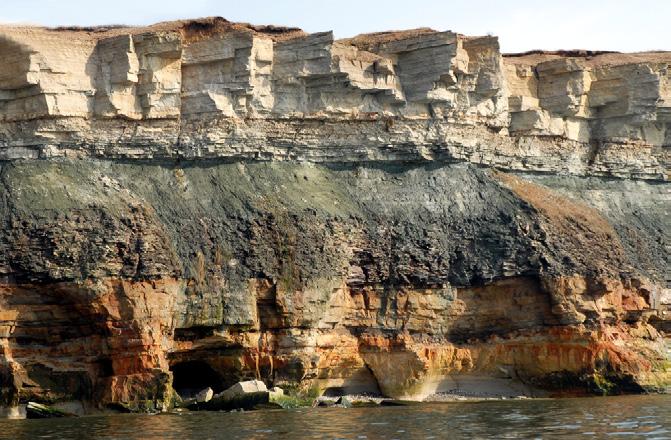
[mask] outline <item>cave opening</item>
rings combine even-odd
[[[178,394],[183,398],[189,398],[194,396],[199,392],[209,387],[213,390],[215,394],[224,390],[225,386],[223,379],[207,362],[197,360],[177,363],[170,368],[173,374],[173,387]]]

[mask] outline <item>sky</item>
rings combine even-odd
[[[332,30],[337,38],[349,37],[360,33],[421,27],[429,27],[439,30],[450,30],[468,35],[497,35],[503,52],[518,52],[536,49],[580,49],[630,51],[655,50],[671,50],[671,0],[498,0],[433,0],[337,0],[323,1],[311,0],[35,0],[0,0],[0,22],[40,24],[48,26],[121,24],[140,25],[175,19],[211,16],[221,16],[229,20],[261,24],[296,26],[310,32]]]

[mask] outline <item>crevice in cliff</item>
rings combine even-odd
[[[174,341],[193,341],[206,338],[212,336],[215,330],[213,327],[203,326],[194,326],[196,327],[184,328],[176,328],[174,331]]]
[[[194,361],[196,360],[177,363],[170,368],[173,374],[173,387],[178,394],[184,398],[190,397],[209,387],[216,393],[223,391],[225,388],[225,384],[221,376],[207,363],[203,361]]]
[[[587,158],[587,162],[586,162],[588,167],[592,167],[594,164],[600,153],[602,147],[600,141],[592,141],[589,145],[589,149]]]
[[[654,315],[650,317],[648,322],[659,332],[666,336],[671,336],[671,321],[664,315]]]

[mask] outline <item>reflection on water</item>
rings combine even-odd
[[[355,408],[351,409],[326,408],[262,411],[242,413],[191,413],[180,415],[141,416],[137,415],[117,415],[45,420],[0,420],[0,438],[15,439],[190,439],[334,439],[434,439],[455,438],[594,438],[614,437],[661,439],[671,439],[671,396],[628,396],[624,397],[544,400],[496,401],[473,403],[420,404],[406,407]]]

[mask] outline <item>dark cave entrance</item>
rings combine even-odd
[[[211,387],[215,394],[224,390],[224,383],[221,376],[206,362],[196,360],[194,361],[188,361],[177,363],[170,368],[173,374],[173,387],[178,394],[183,398],[188,398],[193,396],[202,390]]]

